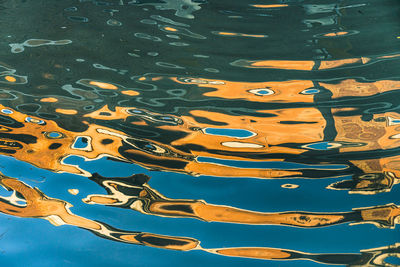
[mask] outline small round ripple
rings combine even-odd
[[[112,26],[122,26],[122,23],[119,21],[115,19],[109,19],[106,23],[107,25]]]
[[[289,189],[294,189],[299,188],[299,185],[295,184],[285,184],[281,185],[282,188]]]
[[[68,19],[75,22],[80,22],[85,23],[89,21],[89,19],[85,17],[79,16],[68,16]]]

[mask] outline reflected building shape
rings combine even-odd
[[[358,208],[351,212],[322,213],[297,211],[295,212],[279,212],[273,213],[252,211],[226,206],[209,204],[202,200],[169,199],[148,185],[149,177],[143,174],[137,174],[130,177],[116,178],[118,177],[109,178],[103,177],[98,174],[94,174],[90,179],[94,181],[101,186],[107,191],[108,195],[89,195],[83,201],[88,204],[99,204],[135,210],[145,214],[160,216],[172,217],[193,218],[209,222],[218,222],[263,225],[281,225],[310,228],[327,226],[344,223],[358,224],[365,223],[372,223],[379,227],[390,228],[394,228],[396,224],[400,222],[400,208],[393,204],[386,205],[367,208]]]
[[[355,3],[348,1],[316,1],[282,0],[266,3],[234,1],[178,0],[145,1],[141,0],[66,0],[59,1],[0,1],[3,60],[9,63],[0,63],[0,154],[12,157],[3,167],[5,173],[26,176],[24,181],[0,175],[0,185],[10,192],[0,196],[0,211],[5,216],[45,219],[55,225],[71,225],[73,231],[90,232],[103,239],[130,244],[180,251],[204,252],[184,259],[213,261],[214,255],[275,261],[275,265],[306,260],[329,265],[366,266],[395,266],[400,257],[400,244],[396,243],[396,232],[379,228],[394,228],[400,221],[400,206],[395,196],[400,177],[400,97],[398,33],[398,3],[394,0],[371,0]],[[116,243],[110,243],[112,249],[117,248],[119,255],[104,255],[112,265],[134,259],[130,250],[125,255]],[[153,234],[130,229],[134,224],[158,221]],[[44,173],[43,183],[36,183],[43,191],[31,185],[31,176],[38,172]],[[77,200],[79,209],[91,213],[76,215],[65,197]],[[96,261],[105,248],[94,241],[90,249]],[[107,214],[117,214],[119,229],[107,224]],[[164,264],[163,260],[142,257],[140,264]],[[239,247],[251,244],[264,244],[267,239],[272,247]],[[179,199],[179,187],[194,193]],[[39,253],[39,260],[54,260],[53,255]],[[130,177],[104,177],[96,172],[121,176],[136,173]],[[43,170],[28,166],[29,170],[21,174],[19,167],[30,164]],[[200,240],[217,244],[205,249],[200,244]],[[29,259],[35,263],[37,254],[28,251]],[[79,175],[54,175],[42,170]],[[154,184],[149,183],[150,177],[135,170],[154,175]],[[121,165],[125,174],[111,172]],[[274,247],[274,240],[284,244],[282,249]],[[105,222],[95,220],[97,210],[105,213],[97,214]],[[333,246],[343,246],[343,251],[336,252]],[[188,230],[193,237],[179,236]],[[349,225],[366,223],[376,227]],[[19,253],[24,249],[17,239]],[[159,255],[155,249],[146,255]],[[304,243],[295,233],[307,238]],[[32,248],[49,251],[48,246],[37,248]],[[214,235],[225,230],[226,236]],[[357,246],[364,241],[372,245]],[[168,236],[169,229],[177,236]],[[69,249],[68,256],[77,255]]]
[[[308,260],[329,265],[345,265],[349,267],[368,267],[381,266],[394,267],[398,265],[394,264],[388,263],[385,260],[392,257],[395,258],[400,258],[399,250],[400,244],[396,243],[395,245],[371,249],[361,250],[359,254],[327,254],[307,253],[291,250],[268,248],[231,248],[208,250],[211,252],[218,253],[223,255],[237,257],[254,258],[279,261],[280,260]]]
[[[100,222],[95,221],[79,216],[73,214],[70,210],[71,205],[67,202],[46,196],[38,188],[33,188],[18,180],[9,177],[1,176],[0,181],[1,186],[14,192],[10,197],[0,197],[1,201],[0,206],[0,212],[17,217],[28,218],[39,218],[47,220],[56,226],[65,225],[70,225],[79,227],[88,230],[97,235],[103,238],[121,242],[148,246],[169,249],[182,250],[182,251],[194,249],[198,246],[199,241],[189,238],[172,237],[141,232],[130,232],[117,229]]]
[[[267,260],[309,260],[326,264],[346,264],[349,266],[392,266],[390,265],[385,265],[385,259],[389,257],[400,257],[399,244],[380,248],[363,250],[358,254],[314,254],[284,249],[260,247],[249,247],[205,249],[200,246],[200,241],[192,238],[168,236],[142,232],[132,231],[128,231],[117,229],[98,221],[95,221],[73,214],[70,210],[71,205],[65,201],[53,198],[47,196],[37,188],[33,188],[18,180],[1,175],[0,180],[0,185],[8,190],[13,192],[10,197],[1,197],[0,212],[8,215],[25,218],[38,218],[45,219],[57,226],[64,225],[72,225],[89,231],[100,237],[114,241],[159,248],[183,251],[199,250],[224,256],[248,258]]]
[[[223,110],[216,108],[209,111],[201,108],[193,109],[179,116],[130,106],[97,105],[99,109],[84,112],[80,106],[69,108],[68,102],[54,97],[40,98],[40,106],[51,108],[64,118],[51,120],[33,116],[2,106],[4,148],[0,152],[31,163],[39,167],[59,172],[84,173],[79,168],[65,164],[63,160],[72,154],[94,160],[104,156],[127,162],[133,162],[150,169],[187,173],[193,175],[204,175],[226,177],[249,177],[266,179],[277,178],[320,178],[353,176],[351,182],[336,183],[328,187],[334,189],[347,189],[351,192],[369,194],[388,191],[399,182],[400,168],[397,150],[399,145],[398,112],[385,112],[378,108],[369,113],[364,110],[372,109],[362,105],[351,107],[351,100],[360,102],[364,99],[394,93],[400,82],[389,80],[373,82],[360,82],[350,79],[335,83],[293,80],[282,82],[248,83],[194,78],[159,77],[139,77],[140,82],[159,82],[165,80],[184,85],[197,86],[204,89],[203,95],[211,100],[223,99],[261,105],[267,103],[269,107],[248,112],[227,108]],[[115,92],[117,96],[125,98],[139,95],[136,91],[117,84],[87,79],[82,79],[77,82],[94,90],[104,89]],[[66,120],[78,121],[74,126]],[[360,92],[360,96],[354,97],[356,89]],[[83,106],[90,102],[82,99]]]

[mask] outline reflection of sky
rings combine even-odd
[[[384,59],[379,57],[398,53],[398,9],[392,7],[397,1],[368,0],[363,4],[350,5],[344,1],[326,1],[332,4],[292,0],[281,8],[254,8],[246,1],[163,0],[156,4],[128,1],[134,5],[102,6],[107,2],[119,2],[119,0],[89,1],[64,0],[58,1],[0,1],[1,31],[3,38],[1,60],[16,69],[5,68],[11,80],[1,79],[3,94],[10,89],[10,100],[1,99],[1,104],[17,110],[38,105],[40,96],[57,96],[59,102],[53,106],[40,101],[42,112],[51,113],[59,106],[77,109],[79,116],[101,107],[103,103],[123,105],[162,114],[174,114],[170,118],[188,115],[192,109],[206,110],[213,114],[221,112],[237,116],[272,116],[268,109],[314,106],[330,119],[326,111],[332,107],[353,107],[357,110],[336,114],[369,114],[396,110],[398,102],[396,90],[366,97],[347,95],[339,100],[329,100],[330,91],[322,86],[302,90],[299,94],[315,94],[314,103],[292,103],[285,93],[271,101],[280,92],[264,88],[250,89],[251,98],[236,99],[236,91],[207,91],[230,81],[250,82],[299,80],[336,86],[346,80],[357,79],[351,87],[382,79],[398,80],[398,58]],[[61,199],[73,204],[72,213],[103,222],[119,229],[197,238],[205,248],[235,247],[266,247],[290,249],[313,253],[356,253],[361,250],[390,245],[399,241],[398,230],[380,229],[370,224],[351,226],[347,224],[315,229],[274,226],[257,226],[221,223],[208,223],[193,219],[164,218],[112,207],[85,204],[80,200],[90,194],[104,194],[105,190],[86,177],[69,174],[55,174],[9,157],[0,156],[0,171],[38,188],[50,197]],[[169,172],[150,171],[136,165],[102,159],[90,161],[71,156],[65,162],[105,176],[127,176],[137,173],[147,173],[151,178],[149,185],[172,199],[203,199],[209,203],[265,212],[299,211],[331,212],[350,211],[354,208],[388,204],[398,199],[400,185],[394,186],[391,192],[367,196],[325,189],[328,184],[344,179],[288,179],[270,180],[238,178],[195,177]],[[26,219],[0,214],[0,262],[5,266],[292,266],[320,266],[309,261],[279,262],[224,257],[200,251],[180,252],[114,242],[98,237],[86,230],[71,226],[56,227],[41,219]],[[263,162],[216,159],[211,157],[197,157],[198,162],[210,162],[243,168],[298,169],[343,169],[344,165],[336,164],[316,165],[285,162]],[[235,125],[211,125],[198,128],[210,138],[231,137],[235,142],[227,143],[234,147],[256,134]],[[274,67],[286,69],[300,60],[315,67],[306,71],[249,68],[234,62],[264,62],[283,61]],[[356,64],[343,68],[317,71],[321,63],[338,63],[339,59],[361,59],[362,64]],[[323,142],[315,142],[301,147],[322,152],[348,143],[332,142],[326,135]],[[104,88],[82,84],[90,79],[119,85],[117,90],[105,92]],[[126,127],[127,134],[138,133],[151,139],[158,134],[156,126],[153,130]],[[167,116],[149,115],[150,120],[161,125],[173,125]],[[52,38],[44,47],[34,47],[27,38]],[[76,139],[72,148],[87,149],[87,140],[81,137]],[[71,126],[70,116],[60,115],[56,122]],[[298,189],[283,189],[282,184],[298,184]],[[195,80],[210,83],[196,89]],[[175,83],[167,77],[194,81]],[[67,189],[79,189],[79,195],[70,195]],[[214,32],[234,33],[235,37],[218,35]],[[396,119],[390,119],[389,126],[400,122]],[[358,153],[345,153],[349,158]],[[125,89],[135,89],[126,95]],[[371,82],[371,87],[382,86]],[[308,66],[297,67],[306,70]]]
[[[81,200],[85,195],[105,192],[99,186],[85,177],[68,174],[55,174],[5,156],[0,156],[2,162],[0,171],[9,176],[18,178],[32,186],[37,186],[48,196],[65,200],[74,205],[70,210],[75,214],[104,222],[120,229],[170,235],[192,237],[200,240],[204,248],[256,246],[292,249],[306,252],[343,253],[354,253],[360,250],[394,244],[399,238],[392,230],[378,228],[369,224],[352,226],[342,225],[316,229],[307,229],[273,226],[254,226],[204,222],[192,219],[178,219],[144,215],[134,211],[96,205],[86,205]],[[3,245],[0,252],[4,266],[67,266],[71,265],[78,266],[187,266],[188,262],[192,266],[241,266],[246,263],[255,266],[293,266],[293,262],[278,262],[224,257],[200,251],[179,252],[120,243],[102,239],[85,230],[70,226],[55,227],[45,220],[18,218],[6,215],[0,215],[0,234],[4,233],[0,240]],[[88,161],[75,157],[71,161],[90,172],[100,171],[101,175],[112,176],[116,173],[127,176],[134,173],[145,173],[151,176],[150,186],[171,198],[203,199],[209,203],[229,205],[250,210],[265,211],[303,210],[308,211],[349,211],[355,207],[364,207],[390,203],[399,193],[398,187],[393,187],[392,192],[366,196],[360,195],[350,195],[345,191],[331,191],[323,188],[336,179],[304,180],[290,180],[233,179],[209,177],[191,177],[181,174],[148,171],[136,165],[109,161],[105,159]],[[300,185],[299,189],[292,190],[280,188],[284,183],[294,183]],[[302,262],[296,261],[296,266],[318,266],[308,261]],[[77,188],[80,192],[75,197],[66,191],[71,188]]]

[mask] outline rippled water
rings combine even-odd
[[[400,236],[396,224],[400,222],[399,192],[400,172],[400,2],[393,0],[322,0],[231,1],[221,0],[62,0],[0,0],[0,167],[1,175],[0,222],[1,262],[6,266],[318,266],[337,264],[351,266],[400,266]]]

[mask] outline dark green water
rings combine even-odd
[[[400,235],[396,225],[400,220],[399,184],[400,174],[400,2],[392,0],[348,1],[288,1],[163,0],[157,1],[0,0],[0,169],[1,175],[0,222],[1,262],[6,266],[330,266],[400,266]]]

